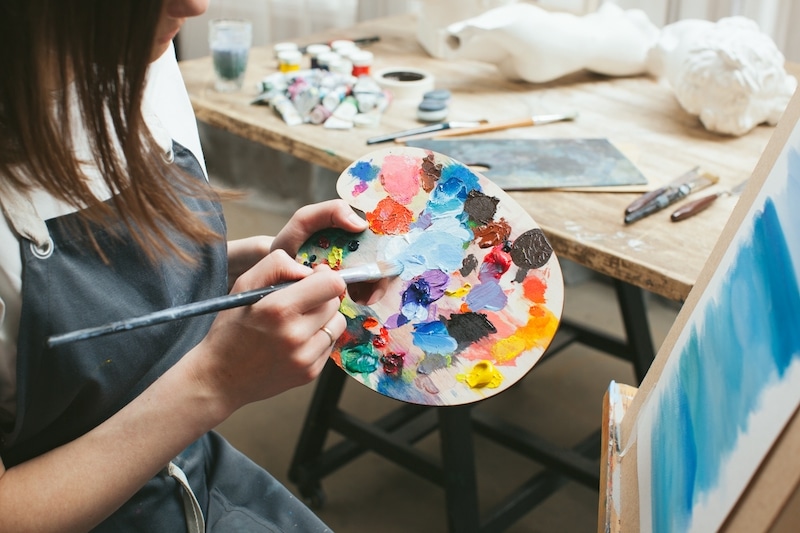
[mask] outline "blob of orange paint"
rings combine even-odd
[[[373,232],[377,234],[391,235],[395,235],[407,233],[410,225],[413,220],[413,213],[408,209],[394,200],[387,197],[378,202],[374,210],[366,213],[366,218]]]

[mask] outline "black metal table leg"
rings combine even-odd
[[[439,407],[439,427],[441,443],[441,455],[443,470],[443,486],[445,493],[449,531],[453,533],[477,533],[480,529],[480,510],[479,510],[470,406]]]
[[[616,279],[614,281],[619,305],[623,320],[627,342],[630,350],[630,355],[638,382],[642,381],[656,355],[651,333],[644,296],[644,291],[640,288]]]
[[[326,438],[331,426],[331,421],[338,408],[338,404],[347,377],[345,373],[340,370],[333,361],[329,360],[319,377],[302,429],[289,470],[289,479],[296,484],[302,496],[308,500],[312,507],[321,507],[324,500],[319,478],[311,466],[322,453]]]

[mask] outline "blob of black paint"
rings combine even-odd
[[[360,244],[358,240],[352,240],[348,242],[347,247],[350,252],[354,252],[358,249]]]
[[[452,314],[449,319],[444,320],[449,335],[456,340],[460,348],[467,346],[489,335],[497,332],[496,328],[489,320],[485,314],[473,312]]]
[[[528,231],[517,237],[512,245],[511,254],[512,260],[519,268],[526,269],[536,269],[541,267],[547,263],[554,251],[541,230],[537,228]]]
[[[484,225],[489,224],[493,220],[499,200],[498,198],[488,196],[477,190],[470,190],[464,205],[464,210],[472,221],[480,225]]]
[[[459,272],[460,272],[461,276],[465,277],[467,276],[478,268],[478,261],[474,254],[470,254],[462,260],[462,266]]]

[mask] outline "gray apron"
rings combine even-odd
[[[73,343],[51,349],[45,346],[49,336],[227,293],[227,258],[224,238],[212,246],[201,246],[179,238],[179,242],[197,261],[191,266],[176,260],[152,264],[120,223],[121,238],[113,237],[105,226],[91,229],[110,262],[104,263],[77,224],[76,213],[46,220],[47,242],[35,242],[21,231],[20,250],[22,257],[22,302],[17,361],[17,411],[14,426],[0,433],[0,454],[8,468],[67,443],[97,426],[135,398],[204,337],[215,317],[207,315]],[[324,524],[273,477],[230,446],[221,436],[211,432],[192,444],[99,527],[97,531],[177,532],[184,531],[328,531]],[[218,203],[186,198],[184,202],[222,236],[226,228]],[[201,167],[190,151],[174,142],[174,163],[198,178],[204,179]]]

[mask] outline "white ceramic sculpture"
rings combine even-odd
[[[479,15],[489,10],[513,3],[518,0],[424,0],[420,6],[420,11],[417,18],[417,40],[427,53],[436,58],[443,58],[448,55],[447,44],[447,28],[450,24]]]
[[[776,124],[797,86],[797,80],[785,71],[784,58],[771,38],[759,30],[755,21],[742,17],[728,17],[716,22],[693,19],[676,22],[658,30],[641,10],[624,10],[615,4],[606,1],[596,12],[581,16],[569,13],[548,11],[529,3],[511,3],[488,10],[477,16],[449,25],[439,39],[445,39],[440,48],[445,58],[478,60],[495,64],[504,77],[536,83],[547,82],[580,70],[587,70],[610,76],[627,76],[647,73],[668,80],[680,105],[688,112],[698,117],[707,130],[739,137],[761,123]],[[435,3],[442,9],[444,0]]]
[[[784,58],[771,38],[760,31],[755,21],[742,17],[728,17],[715,22],[700,20],[682,20],[664,27],[658,41],[649,54],[648,69],[651,74],[662,77],[670,83],[681,106],[688,112],[698,117],[707,130],[739,137],[761,123],[776,124],[797,86],[797,80],[785,71]]]
[[[513,3],[484,12],[476,17],[447,26],[447,59],[470,59],[494,63],[505,77],[538,83],[550,81],[582,69],[612,76],[636,75],[645,72],[648,52],[658,39],[659,31],[641,10],[624,10],[615,4],[605,3],[595,12],[581,16],[569,13],[548,11],[529,3]]]

